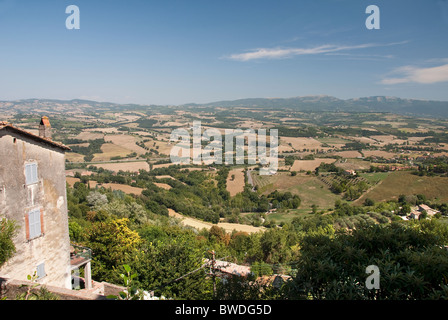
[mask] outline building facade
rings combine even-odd
[[[16,254],[0,268],[0,276],[12,279],[25,280],[36,271],[38,283],[71,289],[70,241],[69,237],[65,169],[65,153],[69,148],[51,140],[51,128],[48,118],[43,117],[39,127],[39,136],[18,128],[6,122],[0,122],[0,217],[15,221],[18,228],[14,242],[16,249]]]

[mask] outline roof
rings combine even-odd
[[[239,265],[225,261],[219,260],[215,260],[215,268],[224,273],[236,275],[241,276],[246,276],[250,274],[251,272],[250,267],[246,266]],[[211,262],[211,260],[206,259],[207,262]]]
[[[68,147],[61,143],[55,142],[48,138],[44,138],[17,127],[16,127],[10,123],[5,121],[0,121],[0,131],[4,130],[8,130],[13,132],[27,137],[43,144],[45,144],[67,151],[72,150]]]

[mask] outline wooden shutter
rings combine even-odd
[[[30,240],[30,234],[29,217],[29,213],[26,213],[25,216],[25,224],[26,236],[26,240]]]
[[[26,183],[27,185],[31,183],[32,179],[31,170],[31,166],[30,164],[26,164],[25,167],[25,173]]]
[[[38,209],[34,209],[36,210],[31,210],[28,215],[28,228],[29,230],[28,239],[32,239],[38,237],[42,234],[42,227],[41,222],[43,219],[43,213]]]
[[[36,274],[38,278],[39,279],[40,279],[46,276],[45,267],[45,262],[44,262],[40,264],[39,264],[36,269]]]
[[[37,163],[32,163],[30,164],[26,164],[25,167],[25,171],[26,185],[32,184],[38,182]]]
[[[40,210],[40,220],[41,234],[44,234],[44,210],[42,207]]]
[[[34,183],[38,182],[37,165],[38,164],[34,163],[31,166],[32,182],[33,183]]]

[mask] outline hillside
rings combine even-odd
[[[222,107],[227,108],[244,107],[270,109],[292,109],[296,111],[312,111],[317,112],[321,111],[340,112],[387,112],[404,115],[448,118],[448,101],[433,101],[379,96],[355,98],[345,100],[330,96],[324,95],[317,95],[315,96],[306,96],[286,98],[252,98],[233,100],[212,102],[203,104],[191,103],[185,104],[177,107],[185,108],[192,107]],[[0,101],[0,112],[4,114],[31,113],[39,114],[43,112],[56,114],[61,113],[95,112],[137,110],[159,109],[165,107],[154,105],[120,104],[108,102],[101,102],[77,99],[71,100],[39,99],[23,99],[25,100],[5,101]]]

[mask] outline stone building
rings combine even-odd
[[[43,117],[39,127],[39,136],[16,127],[7,122],[0,122],[0,217],[15,221],[18,227],[17,235],[14,240],[16,251],[15,255],[0,268],[0,276],[12,279],[25,280],[36,271],[39,283],[64,288],[71,289],[71,271],[70,248],[66,191],[65,164],[65,154],[70,148],[51,140],[51,127],[48,117]]]

